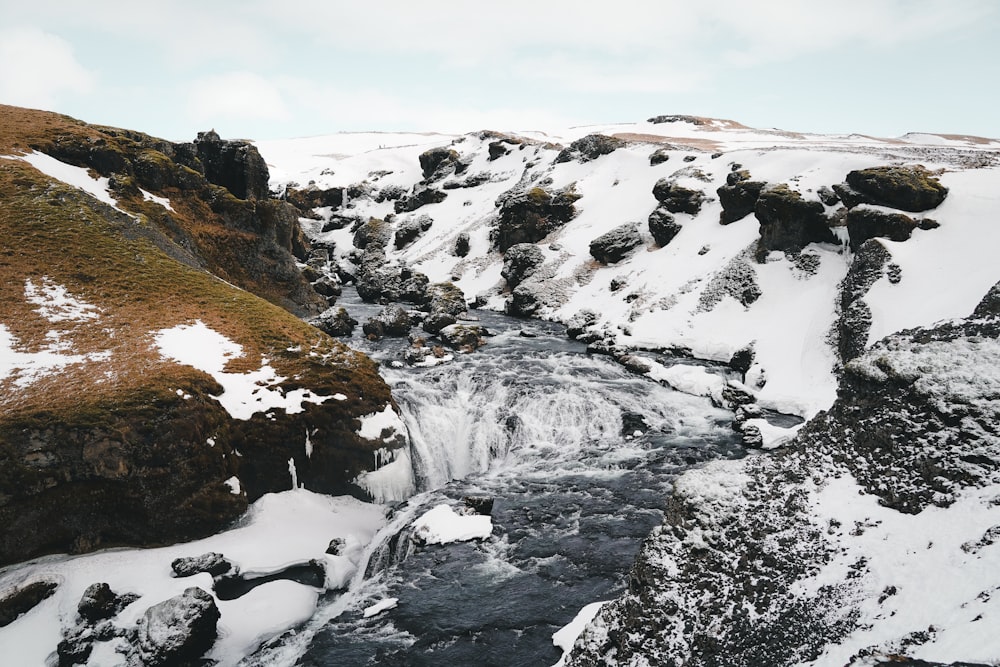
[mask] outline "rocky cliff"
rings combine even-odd
[[[263,494],[300,484],[319,491],[364,493],[352,483],[357,475],[388,459],[405,438],[383,414],[394,414],[393,402],[373,363],[295,317],[321,311],[327,303],[306,281],[295,259],[308,253],[293,206],[267,197],[267,169],[254,146],[205,133],[192,144],[175,144],[130,131],[90,125],[54,114],[0,106],[0,409],[0,564],[55,551],[85,551],[118,544],[149,545],[205,535],[219,530]]]

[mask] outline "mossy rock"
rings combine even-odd
[[[940,183],[938,179],[921,165],[913,166],[887,166],[851,171],[846,178],[847,184],[867,203],[885,206],[911,212],[919,212],[935,208],[943,202],[948,193],[948,189]]]
[[[757,260],[761,262],[769,251],[797,252],[810,243],[836,243],[837,240],[830,228],[830,221],[826,216],[824,206],[818,201],[806,200],[796,191],[784,184],[764,188],[756,201],[754,212],[760,223],[760,240],[758,245]]]
[[[857,251],[864,242],[875,237],[886,238],[893,241],[901,242],[909,239],[913,230],[917,228],[919,223],[907,215],[900,213],[890,213],[874,209],[862,207],[858,207],[850,210],[845,218],[852,250]]]

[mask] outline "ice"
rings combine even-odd
[[[594,619],[601,609],[609,601],[601,601],[586,605],[577,614],[571,622],[553,634],[552,640],[554,645],[560,648],[564,652],[560,659],[553,667],[563,667],[568,656],[576,640],[590,622]]]
[[[361,437],[368,440],[381,440],[385,442],[391,442],[401,435],[405,437],[406,431],[406,425],[391,404],[386,404],[383,410],[360,417],[361,426],[356,433]],[[387,429],[389,433],[385,437],[381,436]]]
[[[391,597],[380,601],[375,604],[365,608],[363,611],[363,617],[368,618],[379,614],[390,609],[395,608],[398,604],[398,598]]]

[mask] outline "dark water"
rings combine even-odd
[[[712,407],[707,400],[684,395],[632,374],[605,357],[586,355],[584,346],[566,339],[561,327],[482,313],[482,323],[497,334],[479,351],[432,368],[393,367],[402,356],[403,342],[353,342],[380,360],[411,433],[411,453],[420,492],[396,508],[390,527],[379,534],[383,544],[371,548],[367,577],[358,577],[348,592],[327,594],[314,620],[296,634],[259,653],[249,664],[418,666],[422,665],[539,666],[556,664],[562,652],[552,644],[552,634],[571,620],[584,605],[620,594],[642,540],[659,522],[671,480],[686,468],[707,460],[744,454],[729,424],[732,414]],[[468,495],[494,497],[493,533],[488,540],[419,547],[410,540],[406,525],[442,501],[459,507]],[[362,609],[386,597],[397,597],[399,606],[369,619],[362,618]],[[361,322],[379,308],[347,305]],[[536,337],[519,336],[521,327],[530,328]]]

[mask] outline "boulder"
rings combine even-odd
[[[408,313],[401,306],[394,304],[389,304],[379,313],[367,321],[362,328],[367,337],[374,339],[380,339],[387,336],[392,337],[404,337],[409,333],[412,323]]]
[[[669,160],[670,156],[670,149],[661,147],[655,150],[649,157],[649,162],[650,166],[661,164]]]
[[[397,228],[394,239],[394,244],[397,249],[401,249],[416,239],[421,234],[429,229],[433,225],[433,220],[430,216],[422,215],[417,218],[405,221]]]
[[[345,538],[339,537],[331,539],[325,553],[330,555],[337,556],[342,555],[346,547],[346,542]]]
[[[849,235],[850,247],[856,251],[866,241],[872,238],[879,237],[886,238],[893,241],[905,241],[909,239],[913,230],[918,227],[919,223],[903,213],[891,213],[863,206],[859,206],[849,210],[846,217],[846,223]]]
[[[464,505],[476,514],[488,516],[492,514],[494,503],[494,498],[481,496],[467,496],[463,498]]]
[[[467,232],[462,232],[456,235],[453,252],[456,257],[464,257],[468,255],[470,248],[470,238]]]
[[[538,270],[544,262],[544,255],[540,248],[533,243],[521,243],[512,246],[506,250],[501,275],[505,280],[509,288],[514,288]]]
[[[758,198],[767,184],[761,181],[737,180],[720,187],[716,190],[722,209],[720,216],[720,224],[726,225],[738,221],[754,211]]]
[[[213,597],[198,587],[190,587],[181,594],[149,608],[140,620],[136,640],[136,653],[142,664],[151,667],[195,663],[212,647],[217,636],[217,623],[221,615]]]
[[[537,186],[526,190],[514,190],[503,194],[498,200],[499,209],[497,226],[493,235],[493,240],[497,249],[504,252],[512,246],[521,243],[534,243],[543,239],[551,232],[569,222],[576,214],[574,203],[581,197],[575,193],[573,185],[553,193]]]
[[[661,247],[665,246],[678,234],[682,227],[675,219],[673,215],[663,206],[659,206],[648,216],[648,229],[654,240]]]
[[[128,593],[118,596],[107,583],[96,583],[89,586],[83,594],[77,608],[79,616],[87,623],[95,623],[99,621],[112,618],[128,605],[138,599],[138,595]]]
[[[653,187],[653,196],[671,213],[686,213],[692,215],[697,215],[705,199],[705,194],[701,191],[688,188],[678,185],[668,178],[661,178]]]
[[[394,211],[397,213],[412,212],[420,208],[425,205],[439,203],[443,201],[447,198],[447,193],[443,191],[428,187],[416,187],[414,191],[411,195],[399,198],[394,203]]]
[[[865,202],[912,212],[919,212],[935,208],[943,202],[949,191],[924,166],[914,166],[887,166],[851,171],[846,178],[847,185]],[[852,205],[845,200],[845,204]]]
[[[389,241],[391,234],[391,230],[389,224],[384,220],[377,218],[369,218],[369,220],[360,225],[354,232],[353,243],[356,248],[363,250],[367,249],[371,245],[382,248],[386,247]]]
[[[446,147],[441,147],[427,150],[418,157],[424,180],[428,182],[434,181],[444,177],[455,170],[455,165],[459,163],[460,159],[460,155],[454,150]]]
[[[567,322],[567,336],[571,339],[576,339],[591,328],[598,320],[598,314],[590,310],[582,310],[573,315]]]
[[[800,193],[793,190],[786,185],[782,184],[765,188],[761,193],[755,206],[755,213],[760,223],[760,241],[758,247],[757,260],[761,262],[769,251],[797,252],[810,243],[817,242],[837,243],[837,240],[830,228],[824,207],[820,202],[803,199]]]
[[[350,336],[358,323],[358,321],[352,318],[346,309],[342,307],[328,309],[309,322],[332,337]]]
[[[339,187],[326,189],[320,189],[314,186],[303,189],[299,189],[292,187],[287,187],[284,192],[284,199],[304,212],[316,208],[323,207],[340,208],[344,200],[344,189]]]
[[[423,331],[433,334],[437,334],[445,327],[456,323],[459,316],[463,315],[467,310],[467,304],[464,293],[456,286],[448,281],[443,283],[435,283],[428,285],[426,293],[429,300],[426,306],[427,316],[422,324]]]
[[[621,225],[591,241],[589,248],[591,256],[605,264],[612,264],[620,261],[625,258],[634,250],[642,245],[642,238],[638,229],[638,223],[633,222]]]
[[[490,335],[487,329],[480,325],[458,324],[453,324],[442,328],[438,335],[445,344],[454,349],[468,351],[474,350],[485,344],[485,337]]]
[[[0,598],[0,628],[8,625],[21,615],[29,611],[53,594],[58,586],[57,582],[43,580],[33,582],[6,592]]]
[[[601,156],[609,154],[622,147],[626,146],[627,142],[619,138],[598,134],[591,134],[574,141],[557,155],[555,163],[567,162],[575,159],[581,162],[586,162],[596,159]]]
[[[172,561],[171,567],[176,577],[186,577],[201,573],[207,573],[213,576],[222,575],[234,569],[233,564],[221,554],[216,552],[209,552],[198,556],[178,558]]]
[[[489,160],[492,161],[508,154],[510,151],[503,139],[489,143],[488,148]]]

